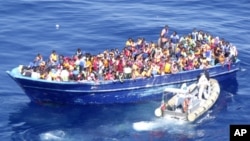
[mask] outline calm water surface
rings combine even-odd
[[[249,70],[250,18],[250,2],[246,0],[232,1],[217,1],[213,0],[209,1],[188,0],[182,1],[151,1],[147,0],[136,2],[121,0],[110,0],[106,1],[96,0],[89,1],[79,0],[64,1],[60,0],[21,0],[17,1],[0,1],[0,65],[0,98],[1,102],[0,111],[0,138],[4,141],[166,141],[170,140],[185,141],[198,140],[202,141],[219,140],[223,141],[229,140],[229,124],[249,124],[250,118]],[[176,123],[155,118],[154,110],[158,105],[157,100],[144,103],[115,105],[64,106],[44,106],[32,104],[21,89],[7,75],[5,71],[22,64],[28,64],[38,52],[46,58],[54,48],[59,54],[72,55],[78,47],[87,52],[98,53],[106,49],[117,48],[122,49],[127,38],[145,37],[147,41],[156,41],[161,29],[166,23],[170,26],[170,32],[177,31],[180,36],[191,32],[194,27],[224,38],[237,46],[239,51],[242,67],[235,79],[230,79],[220,83],[222,88],[220,98],[214,107],[203,117],[193,124]],[[56,24],[60,26],[57,30]]]

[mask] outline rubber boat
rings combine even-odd
[[[185,82],[181,87],[182,88],[166,88],[162,97],[161,105],[157,108],[156,108],[154,113],[156,117],[163,117],[168,118],[185,121],[188,122],[193,122],[203,115],[206,112],[215,104],[220,94],[220,87],[218,82],[216,79],[210,78],[208,82],[209,82],[208,86],[204,90],[207,94],[202,96],[204,97],[198,98],[199,88],[197,85],[197,82],[192,83],[188,87]]]

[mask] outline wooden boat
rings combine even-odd
[[[199,92],[199,89],[196,82],[193,83],[187,87],[183,84],[182,88],[179,89],[175,88],[166,88],[164,91],[163,98],[161,104],[161,106],[155,109],[155,115],[158,117],[167,117],[180,120],[189,122],[193,122],[203,115],[206,112],[214,105],[218,98],[220,93],[220,87],[218,81],[215,79],[211,79],[210,78],[208,87],[204,90],[207,92],[207,97],[199,98],[197,96]],[[186,88],[185,90],[183,89]]]
[[[118,80],[98,81],[85,81],[75,82],[77,81],[63,82],[50,81],[39,79],[34,79],[30,77],[23,76],[20,71],[20,67],[16,67],[6,73],[23,89],[23,90],[32,102],[39,103],[45,103],[68,104],[78,104],[82,105],[87,104],[101,104],[124,103],[130,103],[161,99],[162,91],[167,87],[176,87],[180,85],[185,82],[192,82],[196,80],[198,75],[204,70],[198,69],[188,71],[184,71],[174,74],[156,75],[147,78],[125,79],[122,81]],[[229,77],[236,77],[236,73],[240,68],[240,60],[236,60],[236,62],[230,64],[230,68],[228,64],[223,65],[216,65],[209,68],[207,70],[212,78],[221,79],[225,79]]]

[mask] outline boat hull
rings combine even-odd
[[[148,78],[142,78],[132,79],[120,81],[119,80],[113,81],[108,81],[86,82],[88,81],[80,82],[58,82],[34,79],[21,75],[17,67],[8,72],[7,70],[8,75],[20,86],[32,102],[39,103],[45,103],[68,104],[79,104],[83,105],[88,104],[101,104],[124,103],[128,103],[141,102],[151,100],[156,100],[160,99],[162,95],[162,91],[167,87],[177,87],[184,82],[191,82],[195,81],[197,77],[203,70],[199,69],[190,71],[184,71],[176,74],[158,75]],[[219,66],[221,65],[214,66],[208,69],[210,76],[218,80],[222,80],[236,76],[236,72],[240,69],[240,62],[239,60],[235,63],[230,65]]]

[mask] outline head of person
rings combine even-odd
[[[167,25],[165,25],[164,28],[167,29],[170,27]]]

